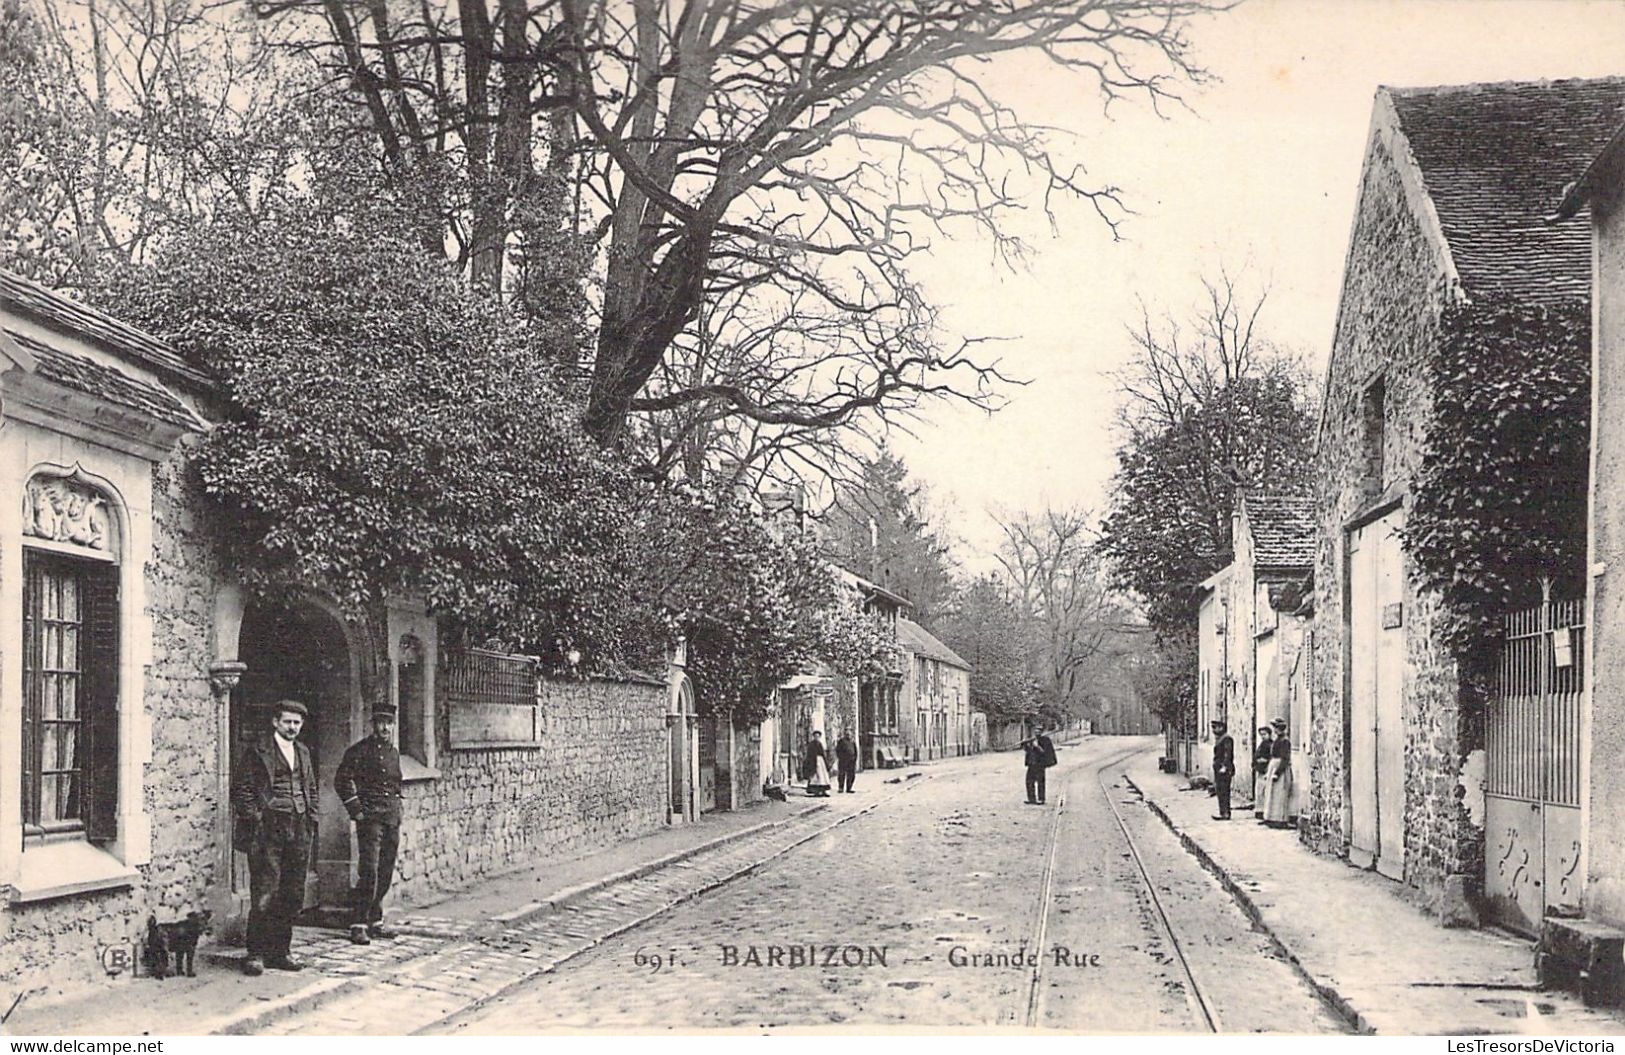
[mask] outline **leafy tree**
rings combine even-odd
[[[759,719],[773,688],[823,650],[853,648],[824,624],[840,598],[833,576],[810,541],[778,538],[747,508],[702,489],[641,480],[581,432],[572,400],[546,369],[574,337],[568,321],[550,326],[517,315],[425,255],[385,217],[376,226],[364,210],[332,216],[307,203],[260,225],[235,223],[200,229],[161,252],[153,267],[109,275],[101,291],[106,304],[169,339],[225,382],[224,417],[194,452],[204,490],[217,503],[230,556],[249,584],[262,590],[323,586],[355,610],[393,589],[421,591],[431,607],[474,640],[496,636],[565,670],[567,653],[579,650],[589,671],[623,664],[658,665],[665,642],[684,636],[705,711]]]
[[[1206,300],[1188,327],[1166,318],[1159,326],[1146,314],[1131,336],[1138,352],[1120,380],[1119,420],[1123,432],[1110,508],[1101,526],[1100,549],[1111,560],[1114,583],[1138,595],[1161,656],[1143,665],[1144,697],[1167,722],[1179,727],[1195,700],[1195,625],[1200,583],[1233,560],[1231,525],[1238,487],[1251,486],[1279,493],[1304,493],[1310,484],[1317,393],[1300,360],[1270,344],[1256,331],[1265,296],[1249,301],[1227,273],[1217,280],[1204,282]]]
[[[1263,298],[1246,307],[1229,276],[1206,286],[1208,299],[1193,325],[1194,341],[1174,322],[1156,330],[1147,315],[1134,337],[1139,354],[1121,379],[1120,421],[1123,431],[1110,509],[1101,527],[1100,548],[1113,561],[1115,581],[1143,599],[1150,624],[1159,637],[1177,633],[1194,618],[1199,583],[1232,560],[1231,520],[1237,487],[1248,486],[1280,493],[1303,493],[1309,485],[1316,413],[1313,385],[1299,360],[1274,348],[1254,333]]]
[[[1147,701],[1151,709],[1166,725],[1179,731],[1186,736],[1199,736],[1201,731],[1194,728],[1196,712],[1198,667],[1197,633],[1194,625],[1187,629],[1164,637],[1155,643],[1155,647],[1142,652],[1140,661],[1131,671],[1140,698]]]
[[[1540,602],[1542,578],[1550,581],[1559,594],[1579,595],[1584,589],[1591,387],[1589,307],[1585,301],[1530,306],[1505,297],[1481,299],[1445,312],[1436,353],[1429,365],[1434,414],[1403,537],[1428,586],[1437,590],[1458,618],[1448,631],[1457,649],[1471,652],[1490,620],[1514,608]]]
[[[675,490],[678,501],[666,503],[661,527],[645,532],[652,547],[639,547],[635,594],[658,601],[654,614],[688,642],[690,672],[696,687],[696,702],[702,714],[730,715],[740,725],[765,718],[774,688],[822,655],[841,652],[848,640],[827,628],[828,621],[842,608],[843,590],[811,541],[795,535],[780,539],[765,522],[740,503],[714,500],[701,491],[681,486]]]
[[[307,206],[282,209],[261,225],[237,221],[198,229],[161,250],[151,267],[110,275],[100,298],[119,315],[166,338],[222,380],[227,401],[223,419],[195,451],[203,486],[220,507],[232,558],[257,588],[320,585],[357,609],[391,588],[421,590],[431,606],[473,631],[517,640],[555,660],[574,647],[598,663],[626,650],[634,612],[622,601],[626,581],[619,569],[638,507],[657,501],[612,458],[579,434],[571,404],[546,368],[569,329],[519,318],[389,231],[366,225],[366,216],[335,215]]]
[[[947,602],[953,590],[952,563],[947,542],[932,521],[923,487],[910,479],[906,465],[884,448],[877,456],[862,463],[856,479],[838,488],[834,505],[825,515],[820,529],[831,559],[907,598],[913,604],[913,619],[924,624],[932,623]]]

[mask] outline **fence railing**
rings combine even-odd
[[[1580,805],[1580,714],[1585,686],[1584,655],[1584,602],[1579,600],[1555,601],[1505,616],[1503,623],[1504,634],[1486,728],[1486,793],[1507,797],[1576,806]]]
[[[539,702],[539,662],[533,657],[511,655],[475,648],[448,652],[443,684],[449,712],[449,739],[451,749],[537,746],[541,741],[541,718]]]

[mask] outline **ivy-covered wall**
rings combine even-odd
[[[1369,144],[1332,351],[1316,465],[1317,560],[1315,570],[1315,656],[1309,729],[1305,731],[1310,786],[1302,801],[1301,830],[1307,842],[1324,852],[1348,855],[1351,836],[1348,759],[1351,687],[1349,683],[1348,526],[1365,512],[1407,498],[1420,467],[1433,412],[1428,363],[1438,337],[1440,316],[1452,295],[1453,277],[1441,248],[1428,231],[1429,206],[1419,187],[1402,177],[1404,142],[1392,129],[1391,115],[1379,112]],[[1409,557],[1403,560],[1405,767],[1405,884],[1432,910],[1451,914],[1463,908],[1462,893],[1481,870],[1482,834],[1457,786],[1467,756],[1478,747],[1461,721],[1457,667],[1440,638],[1444,617],[1436,599],[1420,589]],[[1371,457],[1368,393],[1381,382],[1381,470],[1375,471]]]

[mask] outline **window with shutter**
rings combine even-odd
[[[118,733],[117,724],[118,584],[116,564],[24,549],[22,769],[24,842],[28,843],[65,838],[111,841],[117,834]]]

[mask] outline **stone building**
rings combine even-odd
[[[911,754],[915,761],[959,756],[972,752],[969,694],[970,667],[964,660],[920,625],[906,618],[898,620],[898,641],[905,654],[900,705],[905,716],[913,716],[915,739]]]
[[[213,602],[222,580],[206,539],[200,539],[195,497],[178,470],[177,444],[206,428],[200,407],[210,396],[210,381],[149,336],[0,270],[0,508],[0,656],[0,847],[0,993],[91,980],[129,968],[132,941],[151,911],[165,916],[203,905],[216,878],[213,740],[199,743],[195,731],[212,723]]]
[[[1199,584],[1200,597],[1197,613],[1197,668],[1195,713],[1186,720],[1183,727],[1171,728],[1169,740],[1179,772],[1212,781],[1210,721],[1221,719],[1228,721],[1228,702],[1232,695],[1229,625],[1230,580],[1234,566],[1227,565]],[[1246,728],[1231,726],[1228,731],[1236,742],[1238,760],[1243,759],[1251,742]]]
[[[1625,206],[1625,124],[1621,124],[1599,154],[1584,169],[1552,169],[1556,180],[1575,180],[1565,189],[1553,220],[1564,226],[1588,212],[1592,235],[1592,398],[1588,541],[1589,586],[1585,621],[1587,630],[1583,661],[1588,680],[1580,757],[1582,812],[1587,821],[1583,841],[1583,865],[1573,877],[1581,882],[1577,900],[1587,919],[1625,929],[1625,820],[1625,773],[1615,762],[1625,754],[1625,589],[1620,585],[1625,572]]]
[[[1540,216],[1553,169],[1582,169],[1617,125],[1625,81],[1567,81],[1378,90],[1375,100],[1327,373],[1317,453],[1315,511],[1319,541],[1314,572],[1315,647],[1308,752],[1310,786],[1299,826],[1309,843],[1404,883],[1420,902],[1449,919],[1474,919],[1485,875],[1484,731],[1480,709],[1465,705],[1461,671],[1441,637],[1447,616],[1434,593],[1421,589],[1400,535],[1433,423],[1430,372],[1445,308],[1491,294],[1540,302],[1583,295],[1590,276],[1584,223],[1547,225]]]
[[[851,731],[859,746],[858,769],[863,770],[883,766],[885,751],[900,756],[906,735],[900,703],[903,670],[899,668],[856,679],[844,676],[818,661],[777,688],[771,716],[761,725],[759,766],[765,780],[778,785],[801,784],[800,767],[812,731],[819,731],[827,749],[843,731]],[[884,635],[897,642],[900,614],[911,606],[906,599],[848,570],[834,566],[836,577],[859,599],[863,611],[878,621]]]
[[[348,618],[318,591],[280,603],[248,596],[221,564],[215,541],[220,530],[185,468],[186,439],[203,434],[217,404],[212,382],[155,338],[7,272],[0,271],[0,490],[12,514],[0,517],[0,613],[0,686],[0,875],[0,992],[64,989],[130,975],[146,920],[210,908],[219,938],[240,934],[246,913],[247,857],[234,845],[228,794],[236,750],[268,728],[270,703],[293,696],[312,708],[301,739],[312,749],[321,784],[319,841],[305,900],[314,917],[344,903],[353,881],[351,828],[331,784],[342,749],[365,734],[373,703],[394,701],[406,780],[399,893],[403,898],[462,884],[508,865],[552,852],[593,848],[694,814],[696,732],[692,703],[676,677],[548,680],[527,657],[442,645],[435,619],[407,598],[392,599],[361,618]]]
[[[1188,756],[1186,772],[1211,779],[1212,720],[1224,720],[1236,745],[1238,767],[1234,787],[1236,802],[1245,802],[1255,795],[1249,763],[1258,728],[1277,718],[1288,719],[1290,736],[1307,717],[1292,714],[1292,672],[1298,668],[1307,640],[1307,618],[1302,609],[1315,548],[1312,502],[1307,497],[1243,492],[1237,494],[1232,520],[1233,562],[1205,581],[1198,614],[1198,653],[1196,747]]]
[[[901,666],[902,653],[896,650],[892,657],[898,663],[889,669],[861,678],[851,687],[855,693],[855,707],[843,711],[843,719],[850,712],[859,749],[859,769],[878,768],[886,763],[886,751],[898,758],[903,757],[906,724],[901,705],[903,670]],[[912,606],[908,600],[882,586],[843,569],[837,569],[840,577],[860,594],[865,612],[878,621],[884,635],[894,644],[899,640],[899,624]],[[826,738],[837,734],[842,726],[826,726]]]

